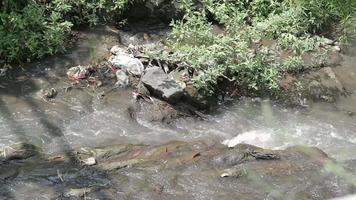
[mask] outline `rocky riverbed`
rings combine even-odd
[[[23,71],[2,72],[0,87],[0,154],[0,199],[81,199],[287,199],[326,199],[356,193],[355,162],[356,139],[355,100],[354,61],[356,56],[354,47],[344,48],[338,64],[308,73],[301,78],[307,78],[311,93],[302,98],[298,97],[304,108],[285,107],[267,99],[253,98],[243,98],[238,101],[227,98],[217,98],[215,110],[203,113],[192,103],[181,103],[181,98],[189,92],[184,81],[187,75],[185,71],[165,70],[164,62],[143,70],[138,60],[146,66],[150,61],[138,58],[136,48],[138,44],[157,44],[169,30],[163,24],[153,28],[130,28],[119,30],[107,26],[88,31],[80,31],[81,38],[76,47],[64,54],[26,65]],[[133,70],[123,69],[115,59],[118,55],[133,62]],[[133,52],[119,53],[128,50],[131,42]],[[160,82],[169,82],[168,87],[162,86]],[[118,44],[123,45],[114,51],[113,46]],[[103,65],[95,62],[104,58]],[[140,87],[141,82],[149,93]],[[126,77],[132,86],[126,85]],[[313,98],[305,100],[310,94]]]
[[[336,162],[319,149],[305,146],[290,147],[285,150],[274,151],[240,143],[232,149],[222,145],[208,145],[202,142],[181,142],[177,141],[154,146],[125,144],[108,146],[100,148],[83,148],[70,154],[60,154],[50,157],[35,153],[32,148],[23,147],[17,151],[10,152],[1,166],[1,180],[4,184],[1,188],[0,194],[3,198],[26,199],[26,191],[37,190],[36,198],[45,199],[55,198],[60,199],[203,199],[266,199],[327,199],[355,192],[355,178],[352,173]],[[346,170],[340,173],[340,169]]]

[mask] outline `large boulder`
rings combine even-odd
[[[184,93],[184,85],[180,81],[175,79],[172,75],[173,74],[166,74],[161,68],[157,67],[152,67],[147,69],[141,80],[142,82],[147,88],[150,92],[159,98],[166,100],[171,103],[176,103],[180,100]]]

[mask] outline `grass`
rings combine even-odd
[[[258,0],[240,1],[218,0],[203,0],[198,7],[192,0],[185,0],[182,8],[186,13],[183,19],[172,23],[173,29],[169,42],[170,46],[174,53],[170,57],[170,59],[183,60],[190,64],[198,74],[193,77],[195,86],[206,94],[211,95],[217,92],[219,83],[228,81],[234,83],[239,93],[258,95],[264,94],[273,95],[279,92],[279,82],[284,73],[288,71],[298,71],[303,63],[301,57],[304,53],[320,50],[324,43],[324,39],[317,34],[323,29],[331,25],[337,25],[343,32],[342,37],[354,30],[350,25],[355,12],[355,1],[317,0]],[[224,35],[214,35],[211,30],[213,23],[224,27],[225,31]],[[276,41],[276,45],[268,48],[258,43],[263,39],[268,39]],[[282,62],[279,55],[281,51],[290,52],[290,56]]]

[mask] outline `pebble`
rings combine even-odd
[[[91,158],[88,158],[84,160],[83,161],[84,164],[90,166],[97,164],[96,163],[96,159],[93,157],[89,157]]]

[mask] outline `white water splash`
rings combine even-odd
[[[272,133],[265,130],[253,130],[251,131],[245,132],[236,136],[237,137],[223,141],[222,144],[226,145],[229,147],[234,147],[239,144],[243,143],[257,146],[262,147],[266,147],[271,146],[268,144],[271,144],[273,140],[272,135]]]

